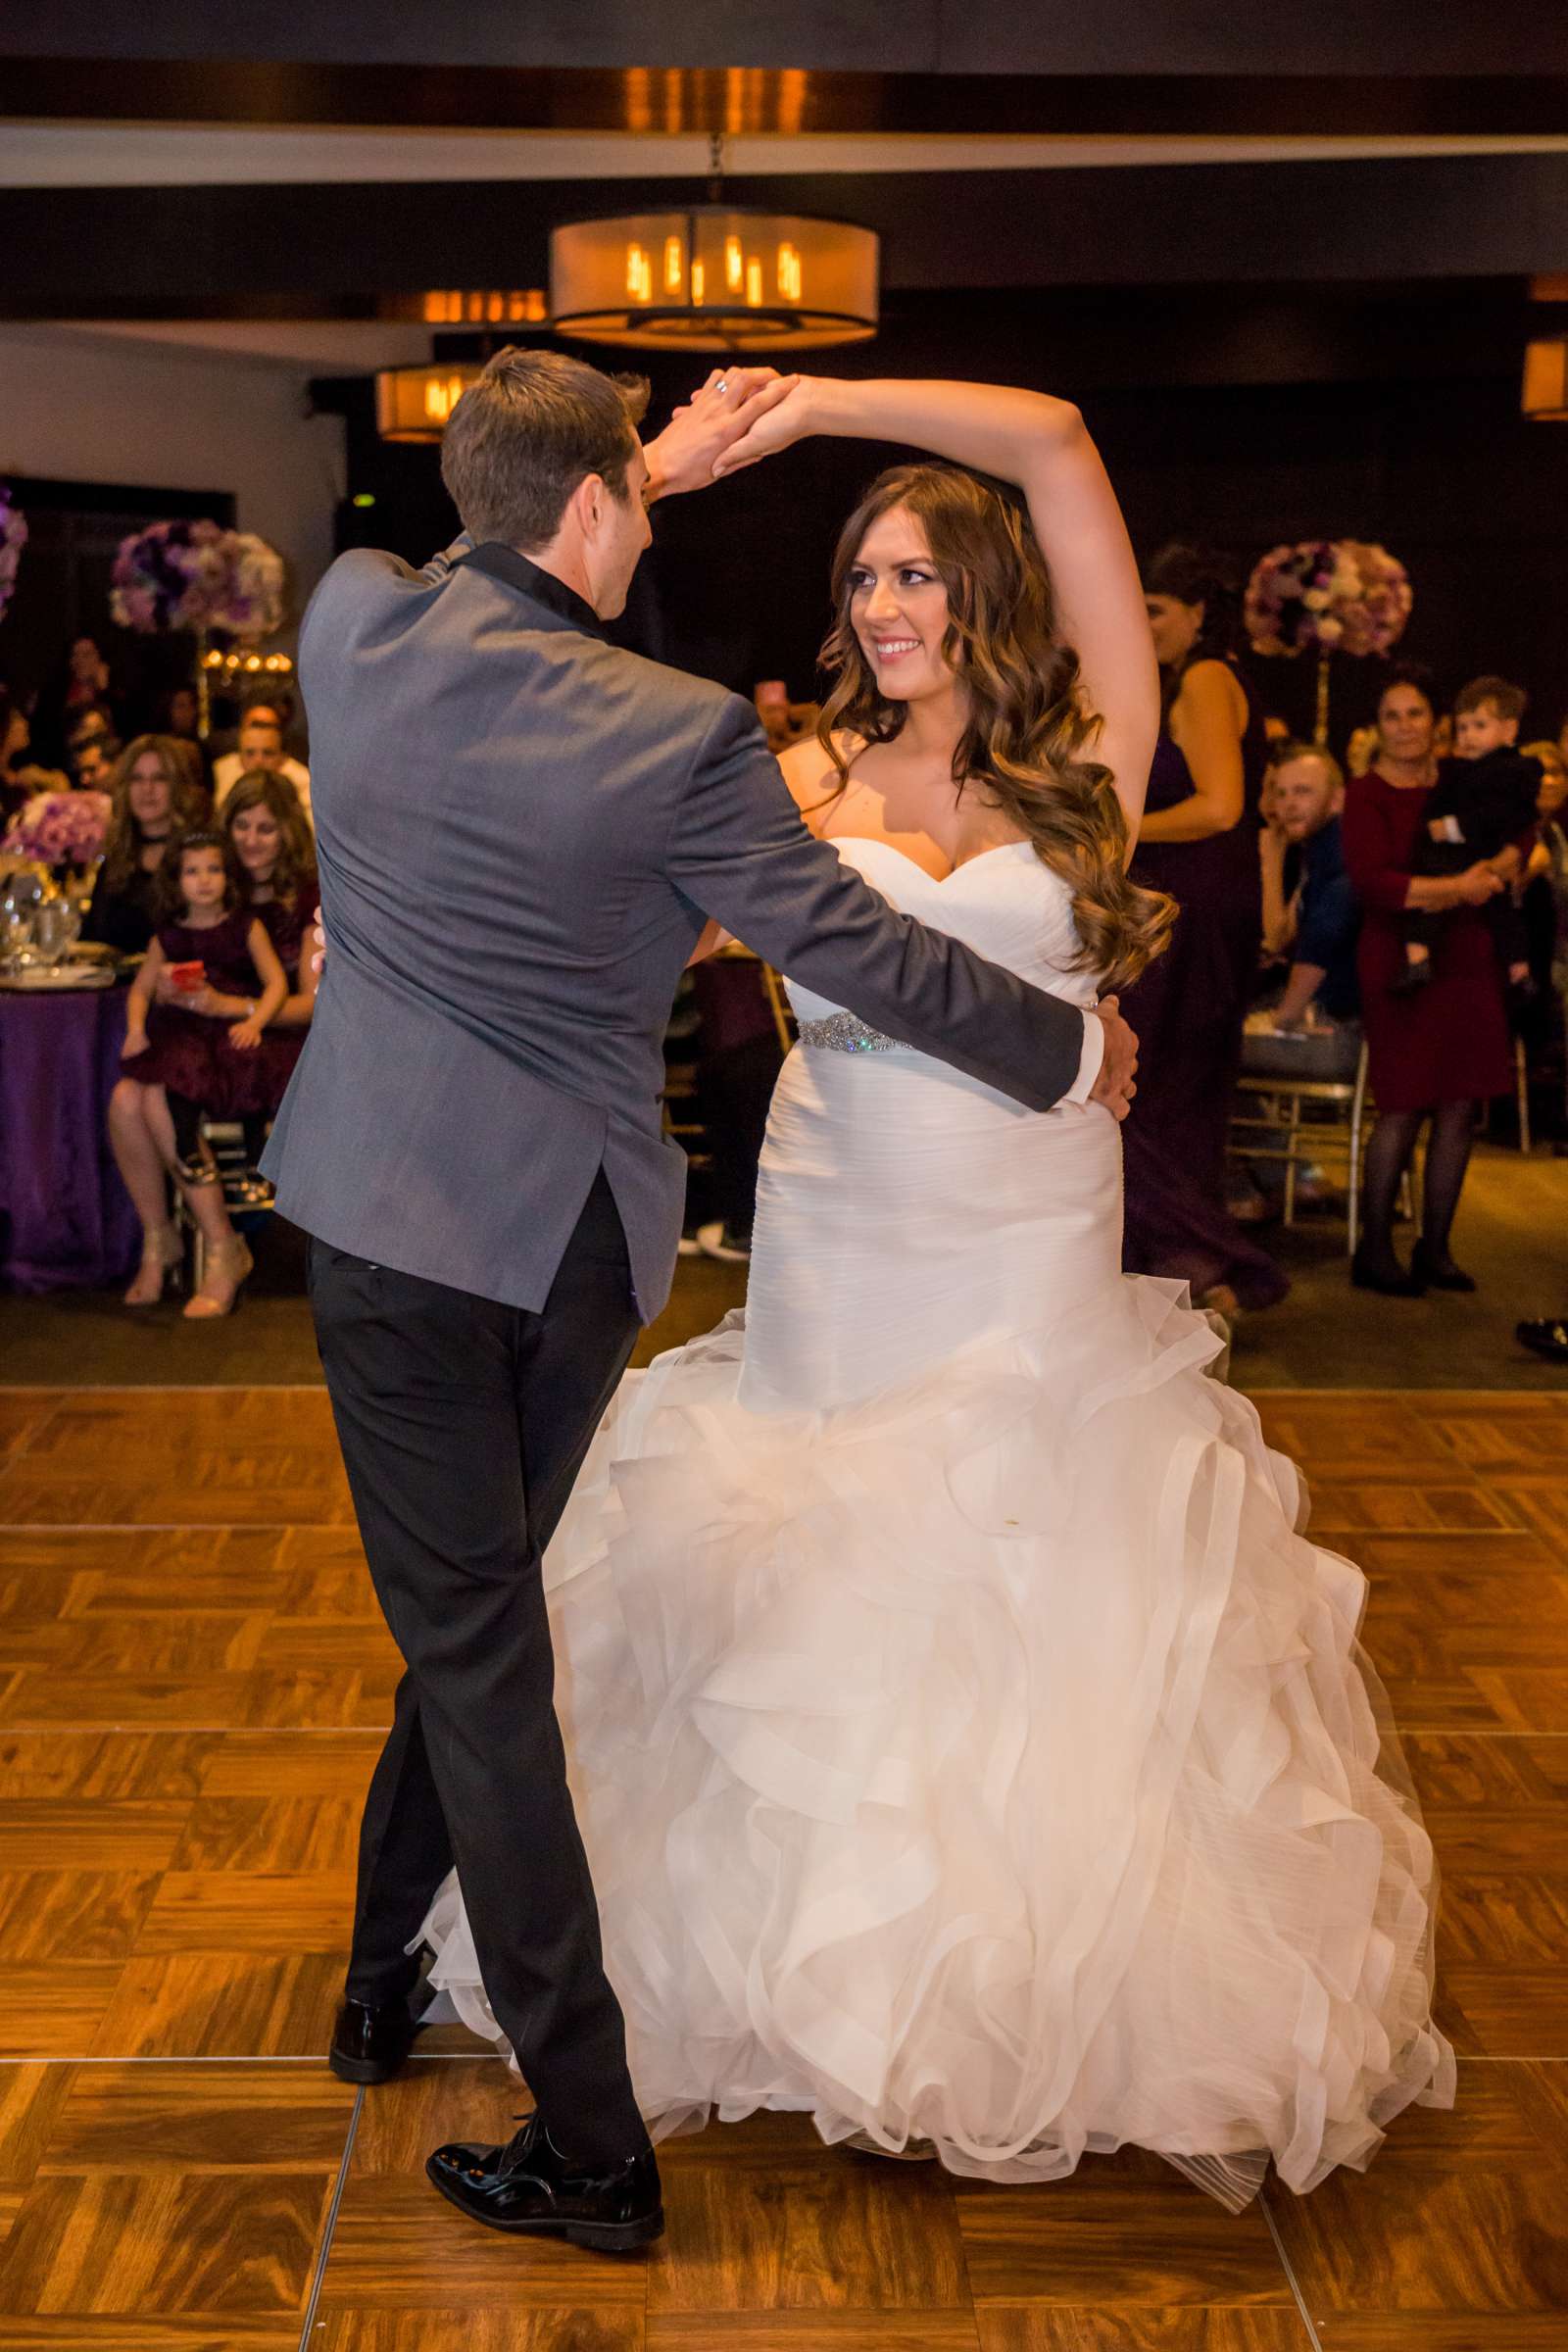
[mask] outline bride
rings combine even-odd
[[[1300,2192],[1340,2164],[1364,2168],[1403,2105],[1452,2101],[1453,2057],[1430,2019],[1434,1864],[1379,1688],[1356,1642],[1365,1580],[1298,1532],[1305,1510],[1294,1468],[1264,1446],[1253,1407],[1206,1375],[1219,1344],[1176,1284],[1121,1275],[1119,1129],[1098,1106],[1038,1115],[796,988],[800,1033],[771,1108],[745,1315],[625,1380],[546,1557],[562,1722],[639,2098],[656,2135],[766,2107],[809,2113],[820,2134],[996,2180],[1048,2180],[1128,2141],[1157,2152],[1234,2209],[1254,2194],[1269,2161]],[[730,455],[729,471],[816,432],[903,442],[941,458],[883,474],[845,527],[834,563],[829,696],[818,735],[783,759],[804,820],[895,905],[1076,1004],[1132,979],[1166,939],[1173,910],[1125,879],[1157,720],[1157,690],[1135,568],[1113,492],[1076,411],[1019,389],[805,379]],[[495,2034],[455,1878],[425,1920],[432,1983],[480,2033]]]

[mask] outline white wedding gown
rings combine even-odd
[[[1252,1405],[1203,1374],[1219,1344],[1178,1285],[1120,1274],[1120,1134],[1101,1107],[1033,1114],[920,1052],[872,1043],[850,1017],[796,989],[797,1013],[840,1046],[801,1045],[784,1065],[767,1133],[746,1314],[624,1381],[546,1558],[563,1727],[638,2093],[656,2135],[762,2107],[808,2111],[825,2139],[929,2140],[953,2172],[1004,2180],[1048,2180],[1127,2141],[1160,2153],[1234,2208],[1254,2193],[1270,2156],[1295,2190],[1370,2159],[1400,2107],[1452,2101],[1453,2055],[1430,2020],[1434,1864],[1382,1697],[1355,1642],[1366,1585],[1353,1565],[1302,1539],[1297,1473],[1263,1444]],[[1022,844],[989,852],[939,883],[887,843],[846,838],[835,845],[887,899],[1058,995],[1086,1003],[1065,886]],[[437,1953],[432,1978],[476,2031],[495,2035],[456,1881],[447,1881],[421,1933]]]

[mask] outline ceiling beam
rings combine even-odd
[[[13,57],[0,62],[0,117],[29,121],[502,129],[675,134],[888,133],[1185,135],[1368,135],[1557,134],[1568,124],[1568,57],[1550,71],[1497,74],[1494,47],[1486,70],[1468,76],[1381,73],[1077,74],[931,72],[483,68],[431,64],[413,74],[382,49],[361,63],[214,58]]]
[[[845,6],[834,0],[142,0],[117,9],[97,0],[34,0],[0,31],[0,49],[48,57],[217,61],[225,58],[494,68],[701,69],[717,61],[742,69],[1068,74],[1407,74],[1417,62],[1425,73],[1472,77],[1506,69],[1523,76],[1568,72],[1568,18],[1542,0],[1403,0],[1403,5],[1293,9],[1147,0],[1098,0],[1092,9],[1049,0],[906,0],[897,10]]]

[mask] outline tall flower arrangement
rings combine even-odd
[[[154,524],[122,540],[114,566],[111,611],[116,623],[142,632],[222,630],[233,635],[256,639],[274,632],[284,617],[284,570],[281,557],[257,535],[223,528],[211,519],[177,520]]]
[[[118,551],[113,575],[111,613],[118,624],[143,632],[193,631],[198,639],[198,733],[205,738],[209,730],[209,680],[204,656],[209,630],[256,641],[274,632],[283,623],[286,579],[281,556],[256,534],[227,529],[206,518],[159,523],[124,538]]]
[[[226,534],[227,570],[220,607],[209,624],[245,640],[272,635],[282,624],[285,609],[285,574],[283,561],[277,552],[256,534],[234,531]]]
[[[121,541],[112,575],[111,615],[118,624],[146,634],[181,630],[202,631],[214,624],[231,565],[226,543],[231,534],[212,519],[176,520],[155,524]]]
[[[4,614],[13,595],[22,550],[29,536],[26,521],[8,485],[0,483],[0,617]]]
[[[1402,635],[1413,606],[1413,593],[1405,567],[1378,544],[1346,539],[1278,545],[1259,560],[1248,583],[1243,611],[1250,644],[1259,655],[1292,657],[1311,651],[1318,656],[1317,742],[1328,740],[1329,657],[1336,652],[1358,656],[1388,653]]]

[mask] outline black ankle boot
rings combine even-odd
[[[1418,1240],[1412,1249],[1412,1272],[1419,1275],[1426,1285],[1444,1292],[1468,1294],[1477,1291],[1477,1282],[1456,1265],[1446,1250],[1429,1250],[1424,1241]]]
[[[1391,1250],[1387,1256],[1370,1252],[1364,1247],[1357,1250],[1351,1261],[1350,1280],[1352,1287],[1371,1291],[1390,1298],[1418,1298],[1424,1295],[1426,1284],[1417,1268],[1406,1273]]]

